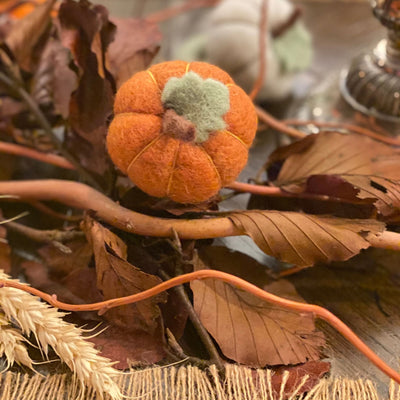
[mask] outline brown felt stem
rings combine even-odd
[[[19,200],[34,201],[56,201],[66,205],[84,210],[92,210],[99,218],[113,226],[124,231],[142,235],[157,237],[174,237],[174,230],[180,239],[201,239],[243,235],[242,231],[236,227],[229,217],[194,219],[170,219],[153,217],[132,211],[121,206],[93,188],[78,182],[58,180],[32,180],[30,181],[0,181],[0,195],[8,195],[17,196]],[[373,247],[385,248],[400,251],[400,233],[385,231],[379,237],[372,236],[367,239]]]
[[[373,363],[377,367],[393,380],[400,384],[400,374],[394,370],[388,365],[375,353],[344,323],[336,316],[326,309],[317,305],[301,303],[283,298],[272,294],[240,278],[230,274],[214,270],[201,270],[178,276],[142,292],[133,295],[91,304],[74,305],[60,302],[53,296],[45,293],[21,283],[10,280],[0,280],[0,285],[6,287],[11,287],[23,290],[39,297],[55,307],[69,311],[82,311],[105,310],[122,305],[135,303],[142,300],[149,298],[173,287],[196,280],[206,279],[210,278],[217,279],[230,284],[270,303],[292,310],[302,313],[310,313],[330,324]]]
[[[186,119],[182,116],[177,114],[173,109],[169,109],[165,111],[162,122],[162,130],[164,134],[169,135],[177,139],[181,140],[185,142],[193,142],[196,138],[196,128],[194,124]]]

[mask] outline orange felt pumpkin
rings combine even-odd
[[[204,201],[216,194],[220,188],[234,180],[246,164],[249,148],[255,135],[257,124],[257,118],[252,101],[240,87],[236,86],[229,75],[217,67],[203,62],[194,62],[172,61],[158,64],[145,71],[139,72],[122,85],[116,95],[114,106],[115,116],[110,125],[107,140],[108,152],[115,165],[124,173],[141,189],[152,196],[161,197],[168,197],[177,202],[186,203],[196,203]]]

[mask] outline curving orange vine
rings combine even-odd
[[[377,367],[397,383],[400,384],[400,374],[390,367],[375,353],[343,322],[337,317],[325,308],[315,305],[302,303],[285,299],[267,292],[248,282],[233,275],[219,271],[213,270],[200,270],[194,272],[178,276],[162,283],[142,292],[132,295],[96,303],[75,305],[58,301],[55,295],[51,295],[15,281],[9,280],[0,280],[0,287],[11,287],[23,290],[39,297],[46,301],[53,306],[68,311],[91,311],[98,310],[100,315],[105,313],[108,309],[119,306],[134,303],[149,298],[173,287],[196,280],[210,278],[218,279],[233,285],[254,295],[266,301],[288,309],[304,313],[310,313],[319,318],[327,322],[341,334],[373,363]]]

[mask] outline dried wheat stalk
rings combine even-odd
[[[119,372],[112,367],[110,360],[99,355],[93,344],[85,340],[82,334],[82,330],[74,325],[66,322],[61,318],[67,314],[61,312],[45,303],[41,302],[39,298],[13,288],[4,287],[0,291],[0,304],[8,320],[13,320],[21,327],[22,333],[28,335],[32,333],[36,338],[38,343],[47,357],[49,345],[51,346],[60,358],[74,373],[79,380],[83,388],[85,384],[93,389],[101,396],[106,392],[113,400],[122,399],[122,394],[113,379]],[[11,279],[0,269],[0,279]]]
[[[14,364],[14,362],[20,365],[24,365],[33,370],[32,361],[28,354],[27,349],[23,343],[27,341],[18,330],[12,327],[3,312],[0,311],[0,357],[5,356],[7,361],[7,369]]]

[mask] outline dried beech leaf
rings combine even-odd
[[[46,30],[51,20],[51,11],[55,3],[55,0],[49,0],[38,6],[24,18],[17,21],[12,28],[6,39],[6,44],[13,53],[20,67],[28,71],[31,71],[31,57],[35,47],[38,43],[39,39]]]
[[[128,368],[132,363],[139,362],[150,365],[156,363],[165,357],[165,353],[162,340],[156,340],[151,336],[142,331],[138,331],[133,334],[116,326],[110,326],[98,335],[94,335],[88,339],[95,344],[101,351],[102,356],[116,362],[115,368],[123,370]]]
[[[104,299],[108,299],[126,296],[143,291],[162,282],[160,278],[143,272],[126,261],[127,247],[118,237],[95,221],[88,218],[85,219],[85,230],[87,234],[88,240],[92,243],[96,266],[97,278],[97,287],[102,292]],[[113,324],[130,331],[140,330],[148,333],[153,336],[161,333],[160,314],[158,303],[166,301],[166,294],[163,293],[150,299],[134,304],[127,305],[111,309],[104,316]]]
[[[317,385],[321,378],[330,371],[330,365],[328,362],[316,361],[311,361],[300,365],[292,366],[286,366],[274,368],[274,373],[271,378],[271,384],[274,394],[273,400],[280,400],[293,399],[293,394],[296,390],[296,398],[302,394],[310,391],[313,387]],[[301,385],[302,381],[307,375],[308,378],[303,386],[298,391],[298,387]],[[280,394],[283,380],[285,379],[284,393]],[[258,375],[256,378],[256,384],[261,386],[260,378]],[[286,379],[284,377],[288,372],[288,375]]]
[[[312,135],[294,144],[279,149],[272,153],[267,164],[270,179],[274,181],[274,184],[290,191],[302,191],[302,185],[309,176],[327,174],[341,175],[346,174],[379,176],[394,180],[400,179],[400,154],[399,150],[364,136],[354,134],[350,135],[333,132],[325,132],[317,135]]]
[[[282,261],[305,267],[313,265],[318,262],[344,261],[359,253],[363,249],[370,247],[367,237],[369,234],[378,236],[384,229],[384,224],[374,220],[350,219],[309,215],[303,213],[256,210],[229,214],[230,218],[238,229],[252,238],[257,245],[266,253]]]
[[[114,38],[115,26],[108,19],[108,12],[105,7],[98,5],[93,5],[87,1],[83,0],[78,3],[71,0],[65,0],[61,5],[59,10],[60,34],[62,44],[71,51],[73,59],[78,70],[79,80],[78,86],[72,95],[69,109],[71,130],[66,137],[67,148],[77,157],[84,168],[96,173],[104,178],[106,173],[109,169],[109,163],[105,145],[105,139],[107,132],[107,122],[112,112],[114,82],[105,64],[105,54],[108,46]]]
[[[312,315],[301,314],[275,306],[228,284],[214,279],[205,279],[192,282],[191,287],[193,291],[194,305],[195,310],[203,324],[216,341],[225,356],[238,362],[254,367],[263,367],[267,365],[297,364],[320,359],[319,348],[325,344],[322,333],[316,332]],[[271,292],[293,300],[302,301],[292,284],[285,280],[274,282],[265,280],[252,282]],[[235,272],[241,271],[241,277],[253,281],[247,277],[249,257],[239,253],[230,253],[223,265],[219,264],[217,268],[227,272],[231,272],[230,263],[235,264]],[[195,262],[195,270],[207,268],[202,260],[198,258]]]
[[[77,84],[77,75],[69,68],[70,56],[69,51],[56,39],[50,37],[41,55],[40,61],[32,80],[32,94],[35,100],[42,106],[53,106],[55,114],[60,114],[65,120],[69,115],[69,106],[71,95]]]
[[[74,271],[82,269],[87,267],[92,258],[93,254],[92,246],[87,241],[85,238],[79,238],[69,242],[67,245],[72,252],[68,254],[62,252],[49,243],[49,245],[45,245],[38,249],[38,252],[45,263],[46,267],[49,269],[51,277],[56,277],[62,279]]]
[[[400,180],[393,180],[377,176],[371,176],[343,174],[344,175],[316,175],[310,176],[307,180],[305,191],[311,193],[323,194],[349,200],[361,200],[369,203],[373,203],[378,213],[385,217],[389,217],[393,215],[398,215],[400,210]]]
[[[162,35],[157,24],[142,19],[128,18],[121,19],[113,18],[112,21],[117,27],[115,39],[110,45],[107,54],[110,65],[110,70],[114,77],[118,88],[136,72],[147,68],[154,57],[157,54],[162,37]]]

